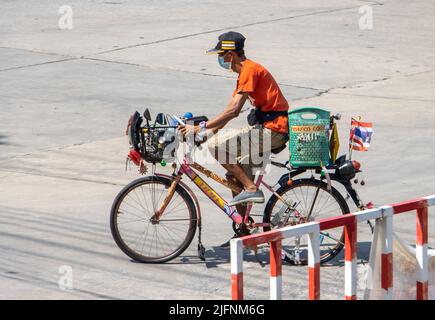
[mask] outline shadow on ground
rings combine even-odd
[[[230,250],[219,247],[212,247],[207,249],[205,254],[206,260],[205,262],[207,268],[214,268],[221,264],[226,264],[230,263]],[[260,247],[256,256],[253,250],[244,249],[244,262],[251,262],[258,263],[264,267],[269,264],[269,251],[268,247]],[[371,242],[358,242],[357,247],[357,258],[358,264],[362,263],[363,264],[368,263],[370,254]],[[168,264],[200,264],[204,262],[196,256],[189,255],[182,256]],[[331,260],[322,264],[322,267],[341,267],[345,265],[344,256],[344,248],[338,255]],[[290,263],[284,262],[284,264],[292,265]]]

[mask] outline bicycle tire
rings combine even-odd
[[[294,189],[299,188],[305,186],[315,187],[319,187],[320,183],[320,188],[328,192],[327,189],[327,184],[323,181],[315,179],[305,178],[303,179],[298,179],[293,181],[291,185],[281,186],[276,192],[281,196]],[[344,238],[344,228],[341,234],[340,240],[334,248],[329,250],[328,252],[320,256],[320,263],[322,264],[329,261],[339,254],[343,248]],[[349,207],[346,201],[337,189],[331,186],[331,195],[337,203],[341,210],[343,214],[348,214],[350,211]],[[273,194],[266,205],[263,217],[263,223],[270,223],[274,207],[278,201],[277,195]],[[295,261],[290,257],[287,254],[284,259],[287,262],[291,264],[295,264]],[[309,262],[305,259],[300,261],[300,265],[305,265]],[[263,227],[263,231],[269,231],[272,229],[269,227]]]
[[[146,256],[137,252],[127,245],[119,231],[118,224],[118,214],[121,203],[130,192],[139,186],[152,183],[163,184],[166,188],[170,186],[172,180],[167,178],[156,176],[147,176],[134,180],[120,191],[116,197],[111,208],[110,221],[111,232],[114,239],[119,248],[128,256],[137,262],[148,263],[163,263],[174,259],[184,252],[189,246],[195,235],[197,224],[197,214],[195,205],[193,200],[186,190],[179,185],[176,186],[175,192],[183,199],[187,206],[189,213],[190,223],[188,231],[182,243],[172,252],[163,256],[155,257]]]

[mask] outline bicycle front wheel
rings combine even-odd
[[[149,176],[135,180],[120,191],[112,205],[110,221],[112,235],[117,245],[123,252],[136,261],[147,263],[161,263],[169,261],[180,255],[190,244],[195,234],[197,223],[196,209],[193,200],[185,189],[178,185],[173,196],[161,217],[157,222],[152,218],[166,196],[172,180],[156,176]]]
[[[287,203],[283,203],[276,195],[272,195],[266,206],[263,218],[263,222],[270,223],[273,227],[264,227],[264,231],[315,221],[343,214],[349,213],[349,208],[347,203],[335,187],[328,191],[326,182],[314,179],[299,179],[293,181],[292,185],[279,188],[277,192]],[[344,245],[344,228],[337,228],[320,232],[320,262],[324,263],[335,257],[342,249]],[[286,239],[282,242],[282,257],[287,263],[306,265],[308,262],[308,235]]]

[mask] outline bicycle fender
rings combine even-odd
[[[358,208],[362,206],[363,206],[363,204],[356,191],[352,186],[351,181],[349,180],[344,179],[340,177],[335,174],[330,174],[331,180],[337,181],[338,183],[342,184],[348,193],[351,197],[354,202],[354,203]]]
[[[357,193],[353,188],[350,182],[350,181],[344,179],[340,177],[333,173],[330,173],[330,179],[339,183],[343,185],[351,197],[357,207],[361,206],[361,201],[359,198]],[[286,186],[289,179],[289,173],[286,173],[279,178],[278,184],[282,187]],[[307,170],[295,170],[291,172],[290,173],[290,177],[292,178],[306,171]]]

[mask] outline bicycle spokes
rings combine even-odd
[[[336,191],[330,192],[325,185],[318,180],[308,179],[302,179],[302,180],[294,182],[292,186],[286,188],[281,192],[280,196],[267,214],[270,216],[270,222],[273,229],[310,222],[348,212],[348,208],[344,199],[338,195]],[[308,260],[308,236],[304,236],[285,239],[282,242],[282,249],[286,256],[285,260],[295,264],[306,264]],[[333,230],[321,231],[319,237],[321,261],[325,261],[330,258],[336,255],[343,246],[343,230],[339,228]]]
[[[184,244],[188,235],[189,237],[193,225],[196,225],[196,218],[191,211],[192,209],[180,193],[175,193],[175,186],[170,199],[167,200],[168,189],[165,184],[154,181],[148,181],[148,183],[136,186],[127,192],[125,196],[121,200],[117,211],[116,220],[117,231],[124,246],[134,253],[138,260],[155,260],[159,258],[167,256],[177,251],[181,244]],[[161,208],[162,201],[167,201],[164,204],[164,213],[157,216],[155,208]]]

